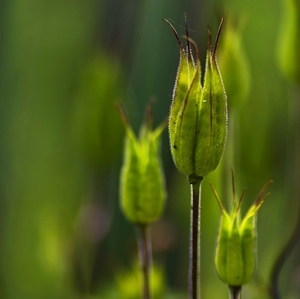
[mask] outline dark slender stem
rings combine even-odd
[[[145,299],[149,299],[151,298],[150,289],[150,276],[151,254],[151,248],[150,233],[149,228],[145,225],[139,225],[137,229],[138,233],[138,242],[139,256],[142,274],[143,280],[142,278],[143,283],[142,290],[142,298]]]
[[[189,299],[200,299],[200,217],[201,195],[201,185],[203,177],[196,180],[190,180],[191,188],[191,208],[190,231],[190,252],[189,275]]]
[[[242,297],[242,287],[240,286],[229,286],[230,298],[231,299],[241,299]]]
[[[272,269],[271,273],[270,294],[272,299],[280,299],[281,297],[279,289],[279,278],[283,267],[290,256],[292,252],[295,248],[297,244],[300,240],[300,206],[299,206],[297,222],[295,226],[294,230],[289,239],[287,243],[283,248],[276,260]]]
[[[292,176],[291,187],[292,192],[291,196],[294,197],[295,201],[298,202],[300,197],[299,178],[300,174],[300,157],[299,159],[300,145],[299,134],[298,129],[300,125],[299,112],[300,114],[300,80],[298,84],[292,92],[289,101],[290,106],[289,115],[290,125],[289,129],[290,133],[290,142],[293,146],[291,147],[291,151],[289,155],[291,158],[289,164],[289,174],[293,168]],[[272,299],[278,299],[282,298],[279,287],[279,280],[282,270],[288,259],[300,240],[300,207],[299,203],[298,204],[298,211],[296,223],[294,228],[287,242],[282,249],[277,258],[271,271],[269,292]]]

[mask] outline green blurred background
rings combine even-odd
[[[220,282],[215,272],[213,260],[220,211],[207,182],[212,182],[226,205],[230,204],[230,170],[234,167],[238,194],[247,186],[243,210],[250,206],[267,180],[274,179],[274,184],[270,187],[271,195],[258,213],[258,265],[255,277],[244,291],[244,298],[268,298],[269,278],[275,259],[295,227],[299,205],[300,152],[299,139],[300,97],[299,54],[300,8],[297,1],[238,0],[190,0],[109,0],[67,0],[53,1],[31,0],[3,0],[0,4],[0,227],[0,298],[8,299],[107,298],[139,298],[136,277],[136,237],[134,227],[125,220],[119,209],[118,198],[119,173],[122,161],[124,130],[113,103],[124,102],[133,128],[137,131],[142,121],[147,104],[154,99],[154,124],[159,123],[168,115],[179,57],[176,41],[170,29],[161,19],[166,18],[174,25],[180,35],[184,34],[184,12],[187,12],[190,35],[198,43],[203,66],[207,44],[207,23],[211,28],[214,37],[222,15],[225,20],[219,51],[221,71],[228,82],[229,121],[230,129],[227,146],[222,165],[204,181],[202,196],[202,252],[201,281],[202,298],[227,298],[227,287]],[[163,135],[162,152],[168,196],[164,217],[152,227],[152,242],[155,267],[155,298],[187,298],[188,245],[189,239],[189,186],[186,178],[176,172],[170,154],[167,130]],[[280,288],[286,299],[300,298],[300,249],[299,244],[289,257],[280,276]],[[220,58],[225,47],[229,54],[229,60]],[[234,36],[226,35],[230,19]],[[284,45],[298,55],[285,55]],[[293,73],[285,69],[289,64],[297,70]]]

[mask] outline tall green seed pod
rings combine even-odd
[[[246,190],[242,194],[238,202],[235,194],[234,179],[232,175],[233,193],[234,197],[232,210],[230,214],[227,213],[223,206],[215,189],[211,186],[221,210],[221,217],[215,259],[215,264],[218,275],[222,281],[231,287],[238,287],[248,283],[254,274],[256,261],[256,240],[257,236],[256,227],[256,214],[259,209],[269,194],[269,193],[263,196],[267,188],[272,181],[268,181],[262,189],[254,203],[250,208],[243,219],[241,219],[240,210],[241,203]]]
[[[186,32],[187,48],[184,48],[175,29],[168,20],[164,20],[169,24],[175,35],[179,46],[180,60],[173,95],[172,103],[170,111],[169,124],[170,144],[172,156],[176,166],[180,172],[186,175],[191,179],[205,176],[217,167],[222,155],[227,135],[227,102],[225,92],[217,62],[216,51],[222,23],[219,29],[214,47],[211,47],[211,34],[209,30],[209,40],[206,58],[206,70],[204,76],[204,84],[201,83],[201,68],[197,46],[193,40],[189,38],[187,27]]]
[[[153,131],[152,128],[152,111],[149,106],[147,113],[147,118],[141,128],[139,139],[137,139],[128,122],[123,109],[119,109],[124,124],[126,129],[126,136],[124,152],[124,163],[121,171],[120,186],[121,209],[128,220],[134,223],[144,225],[157,220],[161,215],[164,207],[166,196],[164,176],[159,153],[159,149],[160,137],[166,125],[165,123],[162,124]]]

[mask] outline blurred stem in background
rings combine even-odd
[[[150,228],[144,225],[138,225],[137,228],[138,241],[139,257],[142,270],[142,281],[143,288],[142,286],[143,293],[142,298],[145,299],[150,299],[151,297],[150,287],[151,283],[150,279],[151,261],[151,245],[150,232]]]
[[[281,250],[275,262],[270,275],[270,293],[273,299],[278,299],[286,297],[280,290],[280,276],[284,267],[300,240],[300,203],[299,205],[300,193],[299,181],[300,173],[300,140],[299,136],[300,120],[300,62],[299,58],[300,48],[300,2],[297,0],[283,0],[283,16],[281,25],[281,29],[278,41],[278,63],[282,73],[289,85],[289,96],[288,100],[289,104],[289,128],[288,137],[291,144],[289,156],[290,157],[288,170],[292,179],[288,182],[290,191],[289,195],[298,205],[298,211],[293,229],[286,243]]]

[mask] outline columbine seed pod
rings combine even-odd
[[[194,41],[189,38],[187,26],[186,32],[187,47],[185,51],[176,31],[169,21],[165,20],[171,27],[176,37],[179,46],[180,56],[180,60],[173,95],[172,103],[170,111],[169,124],[170,143],[172,156],[176,166],[180,172],[192,178],[204,177],[218,166],[224,147],[227,135],[227,103],[226,96],[220,72],[217,64],[216,51],[222,23],[219,28],[214,48],[211,47],[211,34],[209,30],[209,43],[206,59],[206,68],[203,87],[201,83],[201,69],[197,46]],[[192,53],[192,48],[195,55],[195,60]]]
[[[223,282],[232,287],[236,287],[241,286],[249,282],[253,275],[255,270],[256,258],[256,214],[259,209],[267,197],[270,193],[267,194],[263,197],[264,192],[272,181],[271,180],[267,182],[259,194],[253,205],[249,209],[245,217],[241,220],[240,211],[240,205],[246,190],[242,194],[238,203],[235,194],[234,179],[232,175],[233,192],[234,198],[232,210],[230,214],[226,212],[215,190],[211,184],[211,186],[221,210],[221,218],[215,258],[215,264],[218,275]]]
[[[152,131],[152,111],[149,106],[146,121],[141,128],[139,141],[136,137],[131,128],[125,115],[124,110],[120,107],[119,111],[126,129],[126,136],[124,154],[124,163],[121,171],[120,186],[121,209],[128,220],[134,223],[141,224],[147,224],[156,220],[161,216],[166,198],[164,176],[159,154],[159,146],[160,136],[166,125],[165,123],[161,124],[156,130]]]

